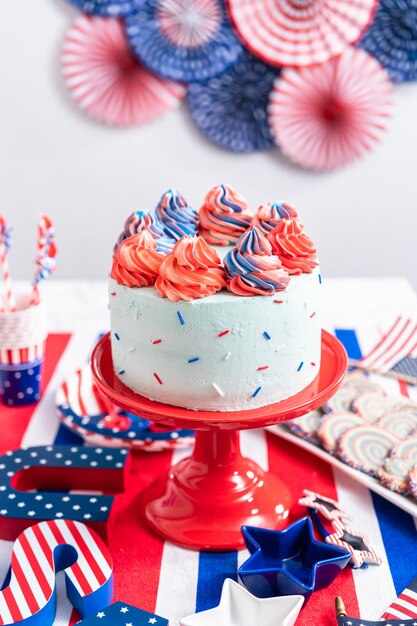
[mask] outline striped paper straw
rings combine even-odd
[[[38,236],[37,245],[36,270],[33,282],[32,293],[29,304],[31,306],[37,305],[40,301],[39,282],[45,279],[55,270],[55,263],[56,249],[54,241],[55,235],[52,221],[47,215],[43,214],[39,217],[38,224]]]
[[[7,257],[7,253],[11,243],[11,232],[7,225],[4,217],[0,214],[0,261],[6,292],[6,298],[7,306],[10,312],[16,312],[16,301],[13,289],[9,268]],[[4,312],[5,310],[4,304],[0,303],[0,312]]]

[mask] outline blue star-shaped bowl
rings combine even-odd
[[[242,46],[228,21],[222,0],[211,0],[206,6],[211,6],[217,21],[210,31],[204,21],[204,16],[193,25],[189,35],[194,35],[199,44],[187,45],[186,41],[181,42],[181,29],[178,24],[167,27],[161,17],[170,5],[166,0],[145,0],[141,8],[133,15],[126,19],[126,32],[132,48],[137,57],[154,72],[165,78],[185,82],[195,82],[204,81],[223,72],[234,63],[242,51]],[[178,23],[182,18],[185,24],[184,29],[188,27],[186,11],[183,17],[178,16]],[[196,1],[196,9],[202,4]],[[171,19],[175,18],[175,13]]]
[[[143,0],[69,0],[75,7],[84,12],[94,15],[106,17],[124,17],[135,13],[139,7],[143,2]]]
[[[278,75],[279,70],[268,65],[245,51],[233,66],[221,75],[201,84],[197,83],[189,85],[187,101],[193,120],[203,133],[212,141],[221,147],[236,152],[246,153],[270,148],[274,146],[274,141],[269,127],[267,109],[269,97],[274,81]]]
[[[246,588],[254,595],[258,597],[268,597],[286,595],[303,595],[307,602],[312,592],[327,587],[350,560],[350,554],[346,550],[315,540],[313,533],[313,527],[310,518],[305,517],[281,531],[252,527],[242,527],[242,532],[247,547],[251,555],[238,570],[238,574]]]
[[[380,0],[373,23],[358,45],[373,56],[383,65],[394,82],[417,81],[417,0]]]

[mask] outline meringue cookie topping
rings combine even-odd
[[[118,248],[112,265],[111,276],[118,284],[130,287],[137,287],[150,286],[154,284],[159,272],[160,266],[165,256],[157,251],[157,246],[149,231],[143,229],[143,231],[126,238],[121,243]]]
[[[285,289],[290,280],[288,273],[282,266],[280,259],[272,253],[271,245],[265,236],[258,230],[253,228],[242,235],[237,242],[237,246],[226,255],[224,262],[227,277],[226,284],[228,290],[238,295],[244,296],[257,295],[271,295],[277,291]]]
[[[281,219],[276,226],[269,234],[268,239],[272,247],[273,253],[279,256],[283,265],[287,270],[291,274],[311,273],[314,268],[318,265],[317,256],[317,252],[312,241],[304,231],[302,226],[297,219]]]
[[[161,198],[155,210],[156,216],[160,221],[166,234],[177,241],[182,237],[188,235],[197,235],[197,224],[198,216],[197,211],[190,206],[184,196],[174,189],[169,189]]]
[[[175,243],[174,240],[167,236],[162,225],[154,213],[147,210],[139,210],[134,212],[126,219],[122,233],[119,236],[114,249],[114,254],[116,254],[118,246],[120,245],[123,240],[146,229],[156,241],[158,251],[165,254],[171,251]]]
[[[297,218],[298,214],[293,205],[287,202],[280,203],[267,203],[269,204],[259,206],[258,210],[252,220],[252,227],[258,228],[263,234],[267,235],[277,224],[282,218]]]
[[[252,217],[247,212],[247,201],[228,185],[219,185],[212,188],[207,194],[203,204],[199,211],[200,229],[200,234],[208,243],[218,245],[233,245],[237,240],[249,227],[251,223]]]
[[[175,302],[182,299],[187,301],[211,295],[225,287],[225,274],[220,264],[220,260],[215,250],[200,237],[184,237],[177,242],[172,252],[167,255],[161,265],[159,275],[156,281],[155,286],[161,296]]]

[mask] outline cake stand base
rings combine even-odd
[[[191,456],[179,462],[144,493],[145,515],[149,525],[162,537],[187,548],[221,551],[244,547],[240,529],[243,524],[278,529],[286,525],[291,499],[288,489],[280,479],[259,467],[254,461],[241,455],[239,444],[239,430],[269,426],[304,414],[320,406],[334,394],[343,381],[347,367],[347,356],[343,347],[336,338],[323,331],[320,369],[314,381],[297,394],[278,403],[255,409],[222,413],[203,411],[193,411],[152,401],[128,389],[114,374],[109,335],[104,336],[95,347],[91,362],[93,378],[97,388],[114,403],[126,411],[169,426],[194,429],[196,433],[195,447]]]
[[[175,543],[188,548],[222,551],[243,548],[244,543],[240,529],[243,524],[279,529],[285,526],[291,503],[290,493],[281,480],[263,469],[251,459],[243,457],[240,452],[238,432],[234,431],[197,431],[194,450],[191,456],[180,461],[171,470],[168,477],[161,478],[151,488],[153,499],[156,491],[162,495],[146,504],[145,515],[149,524],[158,534]]]

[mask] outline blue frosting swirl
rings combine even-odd
[[[190,206],[185,198],[181,193],[174,189],[170,189],[163,194],[155,210],[156,215],[162,225],[166,235],[176,240],[176,241],[187,235],[193,236],[197,234],[197,229],[198,213]]]
[[[167,235],[162,225],[159,221],[156,215],[148,210],[139,210],[134,212],[126,219],[123,230],[120,234],[114,248],[114,253],[116,253],[118,248],[122,242],[125,239],[144,230],[148,230],[154,239],[157,245],[157,251],[166,254],[172,251],[173,247],[175,244],[175,240]]]
[[[228,281],[228,288],[239,295],[246,295],[265,294],[271,294],[278,290],[285,288],[289,281],[289,277],[277,256],[273,255],[271,246],[268,240],[259,230],[252,228],[240,237],[235,248],[228,252],[224,260],[224,265]]]

